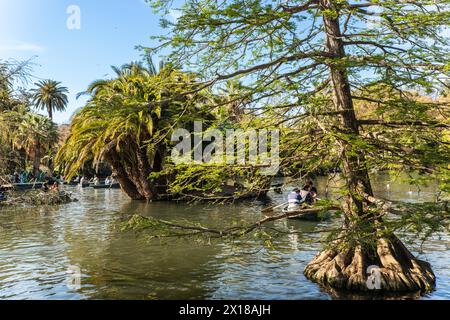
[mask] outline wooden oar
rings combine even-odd
[[[262,212],[265,212],[272,211],[288,204],[290,203],[288,202],[272,207],[268,208],[262,210]]]

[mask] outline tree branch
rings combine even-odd
[[[367,119],[363,120],[359,120],[358,122],[360,126],[363,125],[372,125],[393,126],[423,126],[427,127],[444,128],[450,128],[450,125],[438,122],[409,121],[408,120],[402,121],[392,121],[378,120]]]

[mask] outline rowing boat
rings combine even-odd
[[[93,185],[92,183],[91,187],[93,187],[95,189],[120,189],[120,184],[118,183],[114,183],[116,184],[107,184]]]
[[[285,207],[282,212],[290,215],[287,219],[300,220],[315,221],[319,221],[328,219],[330,216],[327,212],[324,216],[323,212],[318,211],[312,212],[306,212],[305,214],[305,209],[298,208],[300,209],[298,210],[289,210],[288,207]]]
[[[42,188],[43,183],[41,182],[38,182],[34,183],[18,183],[0,186],[0,190],[4,191],[5,190],[20,190],[18,191],[27,190],[38,189]]]
[[[63,182],[63,185],[74,186],[80,185],[79,184],[79,183],[75,181],[68,182],[67,181]]]

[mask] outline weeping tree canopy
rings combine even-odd
[[[281,126],[285,132],[281,148],[284,165],[299,167],[306,173],[312,172],[323,163],[342,168],[342,175],[346,182],[342,192],[345,196],[342,208],[345,214],[344,235],[362,224],[374,235],[369,246],[360,233],[350,247],[344,236],[336,237],[335,246],[318,255],[306,268],[305,274],[314,281],[340,289],[368,290],[366,268],[372,264],[379,265],[382,278],[382,289],[390,291],[430,291],[434,287],[435,278],[428,264],[415,258],[387,227],[385,216],[391,209],[387,202],[375,197],[368,172],[386,169],[396,172],[417,172],[429,179],[439,179],[443,188],[448,190],[449,174],[449,144],[448,137],[449,101],[444,97],[449,88],[449,45],[448,41],[449,1],[360,1],[326,0],[285,1],[235,0],[213,1],[204,0],[186,1],[181,8],[174,8],[170,0],[147,1],[163,15],[162,26],[168,29],[167,35],[153,37],[161,43],[150,51],[170,50],[170,60],[206,77],[202,88],[217,86],[228,80],[239,79],[245,86],[235,101],[244,102],[252,115],[268,117],[262,126]],[[173,9],[180,11],[180,16],[175,22],[164,18]]]

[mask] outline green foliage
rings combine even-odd
[[[0,80],[0,175],[5,175],[10,174],[15,170],[20,170],[31,167],[33,161],[35,166],[40,165],[43,157],[52,158],[50,156],[54,151],[55,146],[58,140],[58,134],[56,125],[46,118],[30,111],[29,93],[25,92],[14,90],[13,83],[20,80],[25,81],[29,71],[29,66],[27,62],[21,63],[0,63],[0,77],[6,76]],[[7,176],[1,180],[2,183],[9,182]]]
[[[364,153],[366,163],[361,164],[372,170],[418,171],[428,174],[446,171],[450,153],[444,137],[449,125],[449,102],[441,96],[448,83],[448,73],[445,68],[448,63],[448,38],[444,32],[449,16],[447,6],[450,1],[417,1],[413,3],[398,1],[374,2],[371,8],[359,7],[348,1],[330,1],[332,8],[325,8],[315,1],[278,3],[270,1],[244,1],[228,0],[218,4],[212,1],[188,1],[179,9],[181,16],[175,23],[164,23],[169,34],[157,37],[161,44],[155,51],[165,48],[172,49],[171,60],[212,79],[219,88],[225,82],[238,80],[245,89],[245,103],[247,112],[256,116],[266,115],[260,126],[281,126],[285,134],[282,142],[283,170],[292,174],[300,171],[306,175],[328,168],[340,167],[345,157]],[[344,70],[351,86],[353,101],[359,120],[376,120],[371,125],[361,124],[357,135],[342,130],[341,113],[337,112],[333,102],[333,89],[330,77],[330,66]],[[340,19],[346,53],[345,57],[331,57],[323,48],[324,37],[323,18],[327,16]],[[173,9],[171,1],[148,1],[164,15]],[[342,154],[342,142],[347,146],[346,154]],[[433,100],[425,97],[432,94],[440,98]],[[379,15],[370,12],[374,7]]]
[[[168,163],[163,171],[153,174],[149,177],[156,182],[162,177],[170,177],[167,191],[173,195],[177,195],[179,199],[199,201],[205,200],[218,202],[231,201],[248,196],[252,196],[263,195],[270,185],[271,178],[260,174],[258,168],[238,167],[219,165],[195,164],[182,164],[176,165]]]
[[[72,122],[69,136],[57,156],[57,162],[64,167],[68,177],[74,177],[85,163],[92,161],[96,166],[104,160],[105,155],[112,151],[116,153],[119,161],[128,166],[137,166],[137,155],[140,150],[144,152],[149,160],[146,166],[151,167],[157,151],[164,147],[170,140],[171,132],[178,127],[190,121],[196,116],[200,117],[205,114],[199,102],[202,96],[200,92],[187,97],[179,95],[180,91],[188,88],[195,89],[195,75],[178,71],[168,67],[156,74],[135,64],[130,64],[117,70],[118,78],[110,80],[97,81],[91,85],[88,91],[92,94],[92,98],[85,107],[76,114]]]
[[[8,195],[7,201],[1,202],[0,207],[5,206],[11,207],[22,206],[49,206],[60,205],[78,201],[78,200],[68,193],[61,191],[56,191],[44,192],[37,190],[39,191],[32,191],[25,193],[14,194],[14,193]]]
[[[394,176],[404,172],[412,177],[410,182],[420,184],[432,179],[439,179],[442,192],[448,191],[450,154],[448,137],[450,104],[445,95],[449,83],[448,64],[449,45],[447,28],[450,15],[448,8],[450,1],[372,1],[369,7],[344,0],[322,1],[247,1],[229,0],[219,2],[202,0],[185,2],[179,10],[182,16],[173,23],[162,17],[162,25],[168,31],[165,35],[156,37],[161,43],[152,52],[168,48],[172,52],[170,59],[176,64],[181,64],[211,80],[205,84],[221,88],[228,81],[239,81],[244,89],[246,115],[263,120],[259,122],[246,119],[254,128],[280,127],[282,131],[281,151],[283,171],[299,178],[331,168],[342,168],[345,184],[340,190],[345,199],[364,205],[346,210],[346,237],[342,243],[354,247],[357,243],[370,250],[380,234],[388,237],[402,225],[425,223],[431,227],[434,220],[427,220],[426,212],[434,212],[432,208],[423,208],[422,219],[411,214],[399,221],[399,226],[389,225],[389,219],[370,219],[384,212],[379,208],[374,208],[360,189],[362,184],[366,192],[371,193],[368,173],[388,169]],[[150,1],[155,10],[165,16],[173,7],[173,2],[168,0]],[[330,27],[325,21],[337,23],[338,29],[332,34],[325,32]],[[336,234],[328,240],[336,240],[343,235]],[[208,179],[214,181],[217,175],[212,172]],[[438,231],[434,227],[420,229]],[[188,172],[195,176],[197,169]]]
[[[64,111],[68,103],[68,96],[67,98],[68,88],[61,86],[61,83],[53,80],[41,80],[40,82],[36,83],[36,87],[33,91],[33,103],[35,104],[36,108],[47,111],[50,119],[53,119],[53,111]]]

